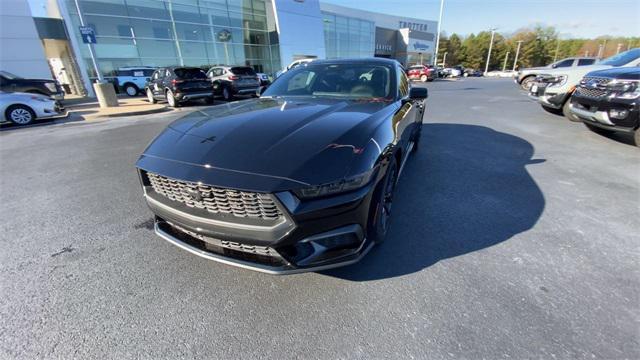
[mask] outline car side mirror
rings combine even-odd
[[[256,95],[259,97],[267,90],[268,86],[260,86],[256,91]]]
[[[412,87],[410,90],[409,95],[410,99],[415,100],[420,100],[428,98],[428,89],[423,87]]]

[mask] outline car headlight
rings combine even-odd
[[[331,183],[313,186],[296,190],[294,192],[299,198],[306,199],[315,198],[333,195],[358,189],[368,184],[376,173],[377,167],[376,167],[366,172],[355,176],[354,176]]]
[[[551,86],[561,86],[567,83],[567,75],[557,75],[559,76],[555,76],[549,77],[544,79],[544,82],[546,82]]]
[[[56,83],[52,82],[48,82],[44,84],[47,89],[52,92],[57,92],[57,90]]]
[[[640,87],[638,82],[624,81],[613,81],[607,84],[607,88],[611,93],[611,97],[621,99],[635,99],[640,97]]]

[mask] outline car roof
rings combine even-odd
[[[370,58],[348,58],[342,59],[320,60],[315,60],[309,64],[311,65],[324,64],[338,64],[359,63],[368,63],[379,64],[392,65],[401,64],[397,60],[384,58],[368,57]]]

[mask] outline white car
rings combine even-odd
[[[2,122],[9,121],[19,125],[26,125],[37,119],[56,117],[61,115],[62,110],[56,101],[46,96],[42,95],[26,93],[14,93],[0,92],[0,114]]]
[[[276,73],[276,78],[283,74],[284,73],[300,65],[309,63],[317,59],[313,58],[302,58],[304,59],[299,59],[294,61],[291,63],[284,69]]]

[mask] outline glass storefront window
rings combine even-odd
[[[327,58],[340,58],[353,57],[357,58],[373,56],[374,50],[374,23],[367,20],[353,18],[327,13],[323,13],[323,19],[325,38],[325,46]]]
[[[248,64],[260,71],[272,73],[280,69],[280,62],[277,36],[272,36],[266,29],[274,29],[275,20],[271,11],[270,0],[79,0],[86,22],[96,30],[97,39],[96,50],[98,63],[104,64],[104,75],[120,66],[135,65],[164,66],[181,64],[206,67],[217,64],[242,65]],[[79,33],[74,31],[80,43],[80,52],[90,73],[94,76],[86,45],[82,44]],[[75,0],[66,0],[73,24],[69,29],[77,29],[79,22],[75,13]],[[220,41],[219,35],[222,31],[232,34],[226,43]]]

